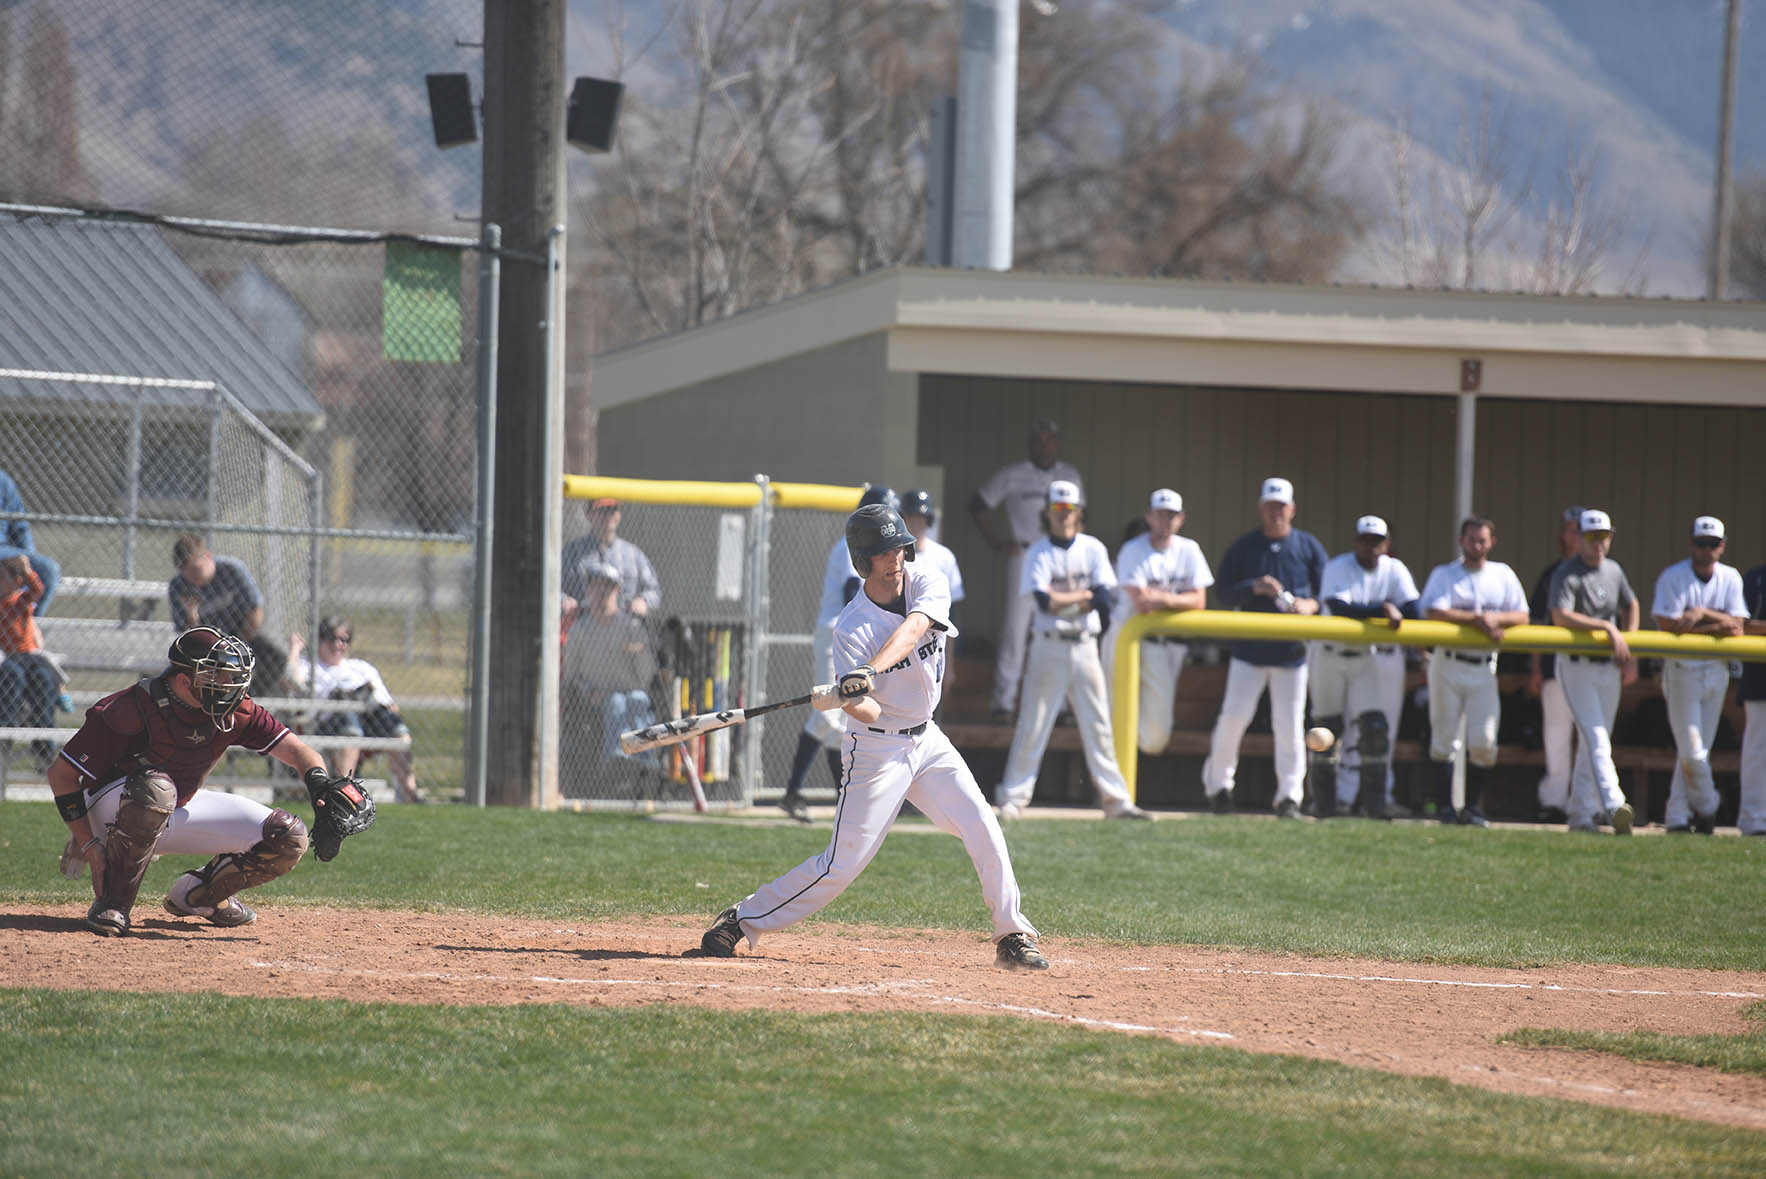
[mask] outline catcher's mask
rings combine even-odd
[[[223,732],[232,730],[235,712],[244,699],[255,668],[255,655],[244,641],[209,627],[196,627],[178,636],[168,649],[168,659],[173,669],[189,674],[192,691],[203,710]]]

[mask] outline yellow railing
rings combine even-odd
[[[1603,652],[1610,650],[1605,633],[1550,626],[1523,625],[1508,629],[1498,645],[1473,626],[1433,621],[1405,621],[1396,630],[1382,622],[1338,617],[1203,610],[1183,612],[1152,612],[1133,616],[1122,626],[1117,639],[1113,688],[1112,723],[1117,758],[1131,798],[1136,794],[1140,656],[1140,640],[1155,634],[1176,634],[1194,638],[1280,640],[1320,640],[1349,645],[1398,645],[1512,651]],[[1626,633],[1626,643],[1638,656],[1766,661],[1766,636],[1717,637],[1702,635],[1677,635],[1657,630]]]
[[[626,502],[717,507],[751,507],[760,502],[762,484],[752,483],[637,479],[600,476],[565,475],[563,496],[573,499],[615,498]],[[865,488],[834,485],[774,482],[766,484],[774,505],[783,508],[849,512],[855,509]]]

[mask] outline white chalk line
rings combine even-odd
[[[1293,978],[1374,983],[1586,994],[1652,997],[1698,997],[1744,999],[1764,999],[1766,993],[1699,990],[1676,991],[1656,989],[1576,986],[1563,984],[1444,979],[1436,978],[1318,972],[1205,967],[1170,967],[1165,969],[1180,973]],[[1155,968],[1131,968],[1145,971]]]
[[[896,980],[881,983],[832,986],[733,984],[696,980],[599,979],[564,976],[529,975],[525,976],[427,971],[397,972],[360,968],[339,968],[284,961],[251,961],[249,965],[256,968],[328,975],[453,982],[537,983],[574,986],[706,990],[718,990],[733,993],[788,993],[834,995],[898,995],[937,1004],[962,1005],[1109,1030],[1139,1033],[1153,1033],[1219,1040],[1234,1040],[1232,1033],[1214,1030],[1146,1025],[1088,1017],[1028,1006],[917,992],[917,988],[938,985],[936,979]]]

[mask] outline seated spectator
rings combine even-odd
[[[34,606],[35,616],[41,617],[46,613],[54,596],[60,575],[60,567],[57,561],[36,551],[30,522],[21,515],[25,509],[17,484],[7,471],[0,469],[0,559],[21,556],[26,558],[42,583],[43,589]]]
[[[622,518],[622,505],[614,498],[601,498],[589,505],[589,531],[562,546],[560,557],[562,599],[561,606],[561,625],[568,632],[585,595],[588,571],[611,565],[620,575],[620,605],[627,613],[644,618],[660,607],[660,586],[650,560],[638,547],[616,534]]]
[[[179,573],[169,581],[168,594],[172,623],[178,631],[205,625],[241,639],[252,648],[257,663],[250,691],[259,696],[275,695],[287,672],[288,655],[261,630],[264,620],[263,594],[246,566],[238,558],[214,555],[198,535],[180,535],[173,548],[173,562]]]
[[[355,700],[373,706],[364,711],[319,712],[314,723],[316,735],[405,739],[407,749],[388,751],[389,770],[399,801],[417,803],[427,802],[417,786],[409,747],[410,732],[379,671],[369,661],[349,656],[354,630],[346,619],[330,615],[321,621],[317,661],[303,658],[305,643],[299,634],[291,634],[288,682],[300,692],[310,689],[315,700]],[[336,774],[353,775],[366,755],[359,748],[345,747],[334,750],[329,760]]]
[[[648,690],[655,677],[656,664],[643,619],[620,609],[621,572],[610,563],[589,566],[584,572],[581,606],[565,645],[562,673],[566,693],[586,703],[590,725],[599,716],[602,760],[628,757],[618,746],[619,732],[655,723]]]
[[[24,554],[0,558],[0,675],[0,726],[47,728],[54,725],[54,706],[60,691],[61,677],[56,667],[42,651],[42,640],[33,612],[45,589],[41,580]],[[46,768],[54,753],[53,743],[44,739],[31,742],[38,769]]]

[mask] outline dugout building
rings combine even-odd
[[[929,487],[943,510],[939,533],[960,559],[969,591],[962,618],[976,681],[1000,619],[1000,569],[965,510],[972,493],[998,466],[1024,458],[1028,423],[1047,416],[1062,425],[1062,455],[1085,475],[1089,529],[1114,549],[1153,487],[1172,486],[1186,499],[1186,531],[1216,563],[1231,540],[1256,524],[1256,486],[1269,474],[1294,481],[1300,526],[1316,534],[1333,554],[1348,549],[1356,516],[1372,512],[1390,521],[1394,549],[1422,583],[1432,565],[1455,558],[1457,521],[1466,506],[1497,521],[1497,558],[1511,563],[1528,586],[1554,553],[1557,517],[1571,502],[1607,508],[1617,524],[1614,552],[1647,604],[1658,571],[1685,556],[1690,520],[1707,512],[1728,522],[1728,561],[1745,570],[1766,558],[1766,304],[1250,284],[900,268],[876,272],[714,323],[596,356],[593,375],[601,475],[745,481],[758,471],[780,480]],[[1207,675],[1186,675],[1179,729],[1212,724]],[[1245,786],[1258,772],[1248,744]]]

